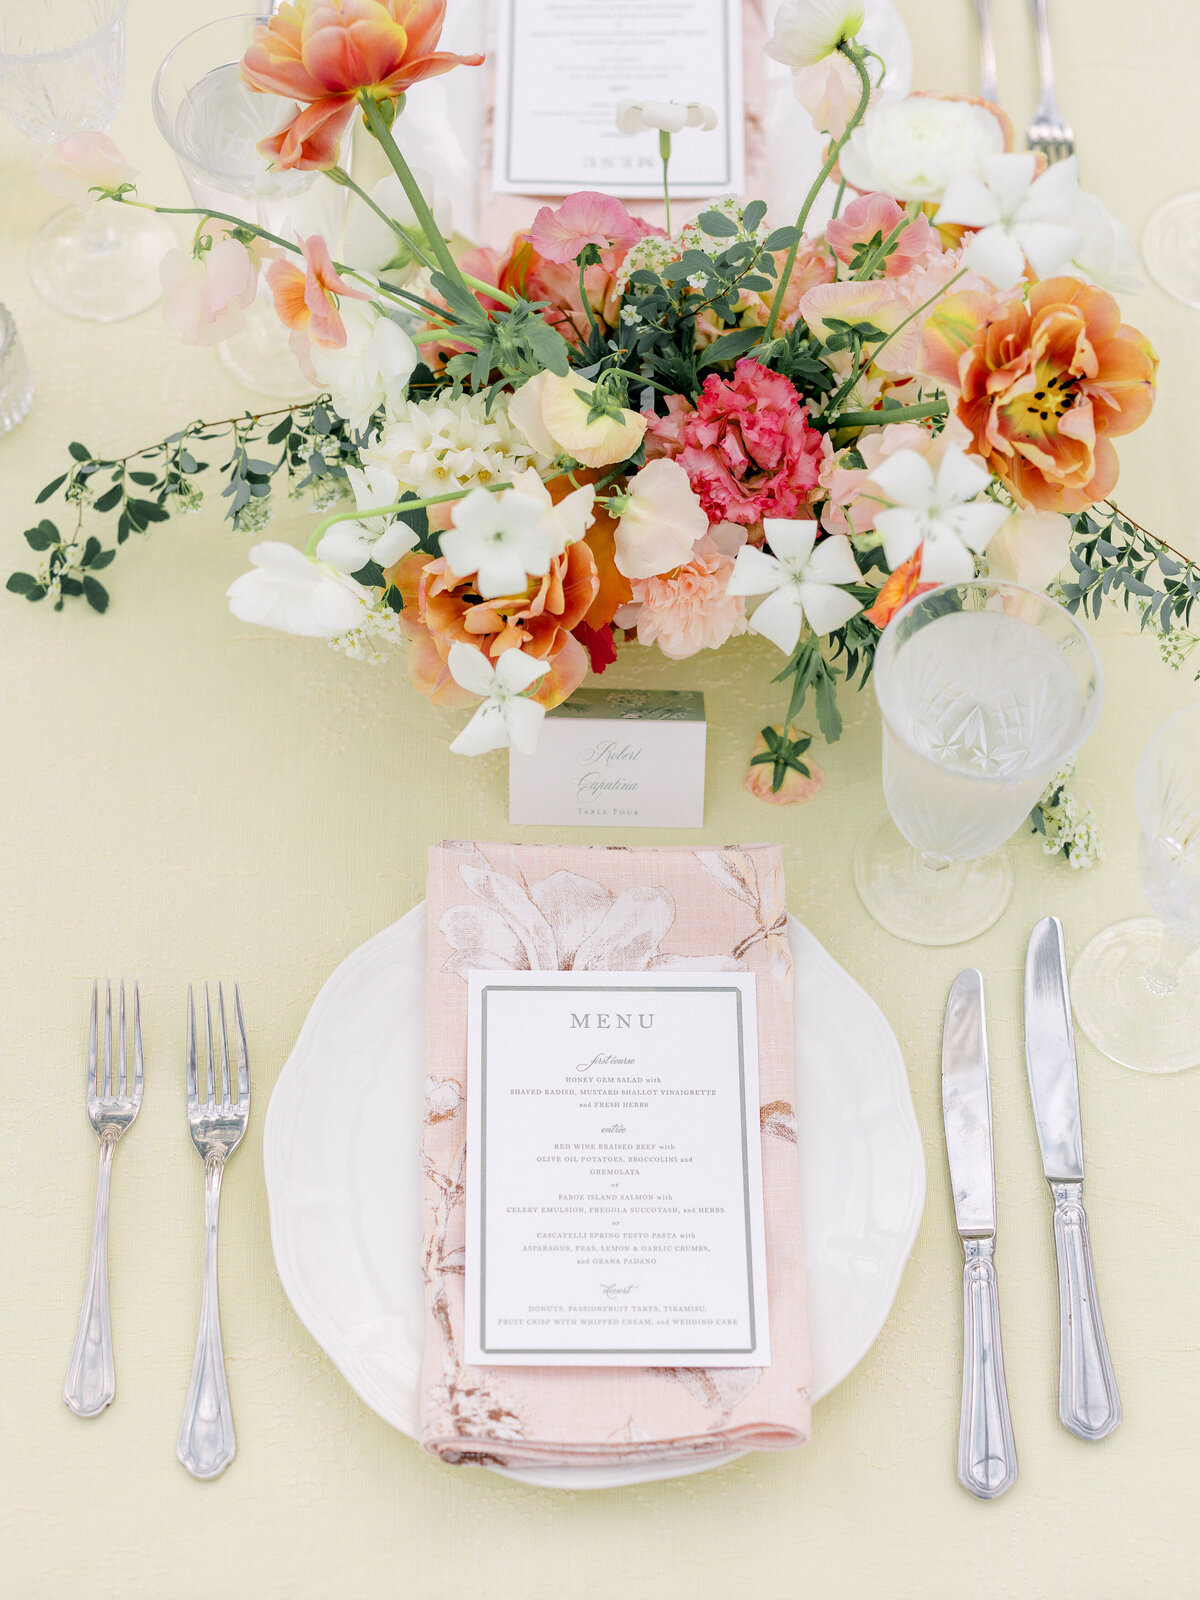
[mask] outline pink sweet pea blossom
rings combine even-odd
[[[790,381],[749,358],[738,360],[732,379],[711,374],[706,378],[695,409],[672,397],[666,418],[648,417],[648,455],[665,454],[678,459],[711,521],[751,525],[766,517],[793,518],[817,482],[822,458],[822,435],[809,426],[807,410]]]
[[[530,230],[525,236],[544,259],[560,265],[573,263],[586,246],[627,248],[639,237],[642,230],[619,200],[599,192],[581,191],[568,196],[557,210],[545,205],[537,212]]]
[[[323,236],[314,234],[301,242],[305,268],[303,272],[290,261],[274,261],[268,269],[267,279],[273,295],[276,314],[287,327],[325,348],[340,349],[346,345],[346,330],[338,309],[338,296],[366,301],[371,297],[347,284],[336,271]]]
[[[874,193],[856,198],[838,218],[829,222],[826,228],[826,239],[836,256],[844,263],[851,264],[857,246],[868,245],[877,235],[882,243],[904,219],[904,210],[889,195]],[[903,228],[890,255],[878,265],[888,277],[898,277],[941,252],[940,238],[922,214]]]
[[[246,246],[227,236],[218,238],[199,259],[179,249],[170,250],[158,268],[163,288],[163,318],[167,326],[174,330],[185,344],[212,346],[241,331],[244,325],[243,311],[255,300],[258,287],[258,261]]]
[[[104,133],[92,129],[71,134],[38,155],[35,177],[40,186],[81,208],[91,205],[98,197],[90,192],[93,188],[114,189],[124,183],[131,183],[138,173],[125,159],[115,143]]]

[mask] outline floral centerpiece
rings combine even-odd
[[[1131,243],[1097,198],[1078,190],[1075,167],[1016,151],[1006,114],[974,96],[882,93],[883,62],[860,42],[861,8],[844,0],[786,0],[766,49],[794,70],[796,92],[828,139],[826,158],[795,220],[767,219],[765,203],[717,199],[676,231],[651,226],[608,195],[581,192],[540,210],[507,246],[454,253],[402,151],[407,94],[429,76],[481,62],[439,50],[443,0],[297,0],[260,25],[242,64],[248,85],[294,102],[290,118],[259,148],[279,168],[316,169],[360,195],[372,248],[340,262],[325,238],[283,239],[232,216],[201,214],[192,248],[164,261],[165,315],[186,341],[212,344],[236,329],[263,280],[318,401],[184,430],[127,458],[102,459],[75,443],[72,466],[41,494],[65,493],[78,522],[65,536],[48,518],[26,535],[45,563],[8,581],[29,599],[108,601],[97,573],[116,553],[80,527],[85,507],[118,515],[116,542],[198,502],[206,441],[228,440],[225,490],[236,525],[261,532],[274,480],[314,497],[321,515],[305,546],[259,543],[228,597],[238,618],[320,638],[360,660],[406,645],[414,681],[435,703],[476,707],[452,748],[468,754],[535,739],[540,718],[633,641],[678,661],[757,632],[778,647],[786,701],[755,758],[763,790],[786,793],[808,780],[806,703],[828,741],[839,735],[838,681],[865,683],[881,629],[911,595],[982,572],[1056,591],[1073,610],[1118,593],[1182,654],[1200,579],[1193,568],[1112,506],[1117,438],[1143,423],[1154,403],[1156,356],[1109,292],[1130,285]],[[97,134],[57,158],[98,196],[143,206],[120,154]],[[700,137],[714,119],[707,107],[649,103],[613,108],[622,129],[659,128],[665,178],[673,136]],[[358,115],[395,173],[367,194],[339,164],[339,140]],[[838,186],[832,221],[808,232],[809,215],[828,180]]]

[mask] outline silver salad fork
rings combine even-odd
[[[99,1161],[91,1252],[81,1311],[63,1392],[64,1401],[77,1416],[92,1417],[104,1410],[115,1397],[115,1374],[111,1334],[108,1271],[108,1223],[110,1180],[115,1145],[137,1116],[143,1093],[143,1052],[138,987],[133,984],[134,1040],[132,1083],[127,1073],[126,1006],[124,982],[119,987],[118,1069],[114,1079],[111,982],[107,980],[104,1025],[104,1076],[98,1076],[98,981],[93,984],[90,1020],[86,1100],[87,1116],[99,1138]]]
[[[234,1457],[236,1445],[223,1353],[218,1297],[217,1257],[220,1192],[225,1163],[244,1135],[250,1111],[249,1065],[239,987],[234,985],[234,1020],[237,1082],[232,1081],[223,988],[218,986],[220,1070],[214,1067],[214,1034],[209,992],[205,984],[206,1070],[203,1086],[199,1083],[194,999],[191,985],[188,991],[186,1066],[188,1124],[192,1140],[205,1165],[205,1262],[199,1328],[193,1368],[177,1445],[177,1457],[193,1476],[205,1480],[219,1475]]]
[[[1048,14],[1048,0],[1031,0],[1037,42],[1041,79],[1041,97],[1027,132],[1027,142],[1030,149],[1044,154],[1050,164],[1074,154],[1074,133],[1059,108],[1055,91],[1053,62],[1049,35]]]

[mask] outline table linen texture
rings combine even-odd
[[[427,1329],[422,1384],[421,1443],[445,1461],[543,1466],[687,1460],[739,1449],[786,1449],[806,1442],[810,1425],[808,1344],[793,1087],[792,963],[787,938],[781,851],[773,844],[721,849],[570,847],[449,842],[431,848],[428,873],[429,943],[426,1109],[422,1148]],[[756,974],[766,1258],[772,1361],[766,1368],[470,1367],[461,1360],[464,1289],[468,971],[505,968],[574,971],[743,970]]]

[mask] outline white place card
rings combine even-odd
[[[499,0],[492,186],[495,192],[560,196],[577,189],[596,189],[621,197],[660,198],[662,187],[657,131],[622,136],[614,124],[620,100],[700,101],[715,108],[719,122],[711,133],[687,128],[673,137],[669,184],[673,196],[703,198],[744,188],[744,114],[741,51],[741,0]]]
[[[481,1365],[764,1367],[770,1363],[761,1186],[755,991],[753,974],[687,971],[590,973],[506,971],[469,974],[467,1134],[466,1361]]]
[[[509,771],[509,822],[538,825],[700,828],[703,824],[706,733],[703,694],[697,691],[657,691],[581,689],[544,718],[536,750],[528,755],[511,748]]]

